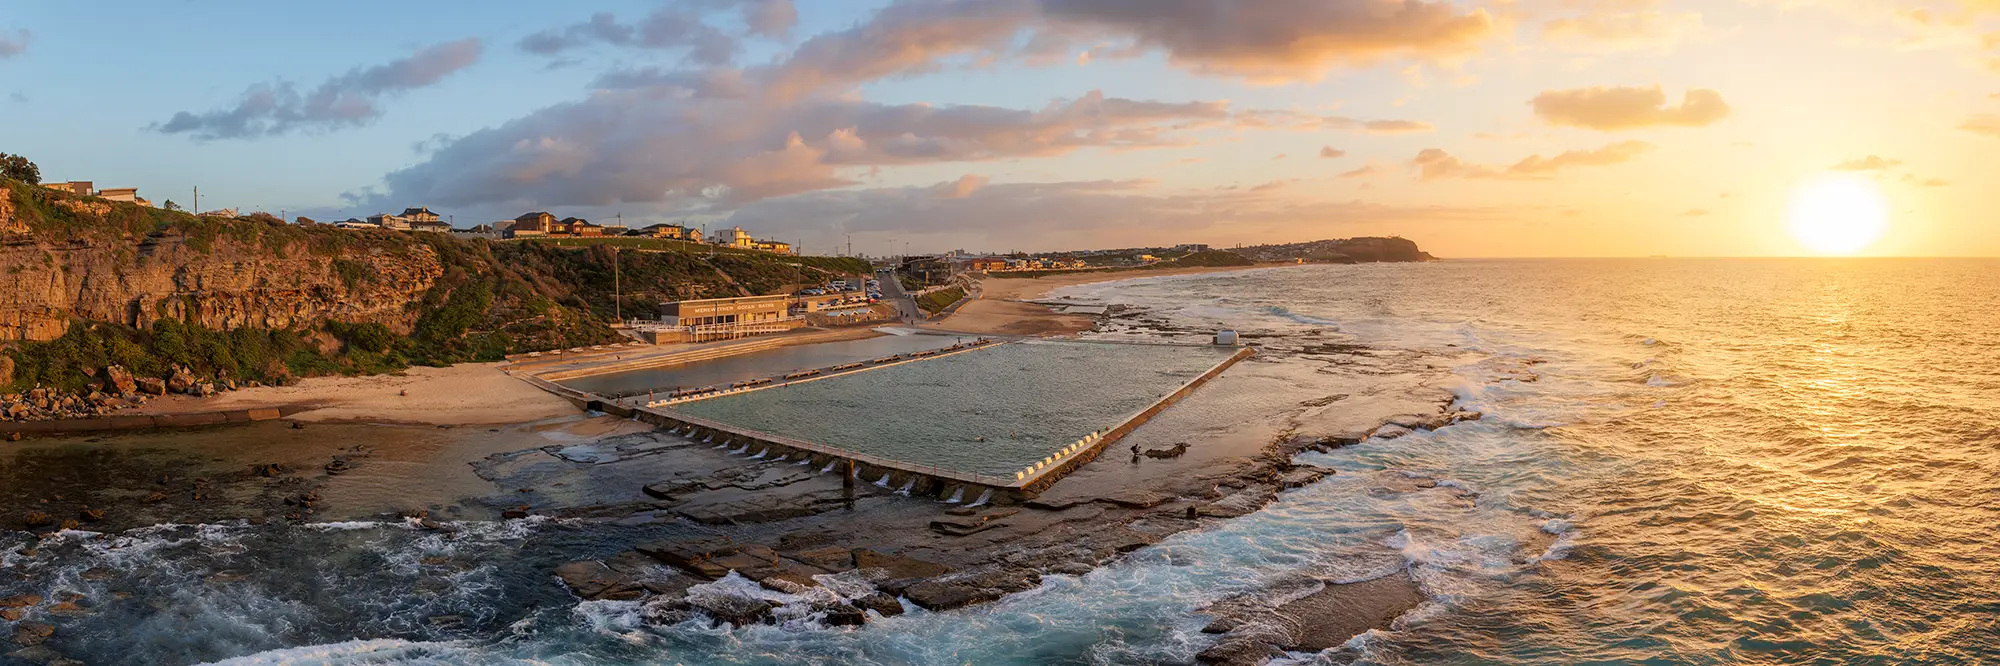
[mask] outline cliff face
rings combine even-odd
[[[0,237],[0,317],[0,341],[41,341],[61,337],[72,319],[111,322],[142,329],[164,316],[222,331],[241,327],[294,328],[330,320],[382,323],[406,332],[415,315],[406,307],[421,297],[444,272],[433,249],[423,245],[344,252],[337,258],[318,253],[304,242],[242,241],[228,235],[205,242],[178,234],[132,238],[99,237],[52,242],[19,233]]]

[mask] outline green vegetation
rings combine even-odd
[[[967,294],[963,288],[957,287],[952,287],[920,296],[915,299],[920,309],[927,314],[936,314],[965,298]]]
[[[0,153],[0,177],[24,182],[31,185],[40,185],[41,177],[38,165],[22,156],[4,153]]]

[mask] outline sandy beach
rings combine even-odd
[[[394,424],[454,425],[517,424],[577,414],[575,405],[502,372],[503,363],[463,364],[446,368],[415,367],[399,374],[362,377],[321,377],[305,379],[295,386],[249,388],[205,398],[171,395],[131,411],[146,414],[198,413],[282,406],[305,406],[311,408],[288,418],[312,422],[364,422]]]
[[[1045,298],[1049,292],[1062,287],[1124,280],[1248,270],[1257,267],[1198,267],[1141,271],[1112,271],[1073,273],[1031,278],[990,277],[982,281],[980,298],[963,306],[950,316],[928,326],[947,330],[983,334],[1027,336],[1065,336],[1088,331],[1096,325],[1091,316],[1059,314],[1048,307],[1028,301]]]

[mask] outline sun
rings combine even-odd
[[[1829,175],[1800,186],[1794,196],[1789,215],[1789,231],[1804,246],[1821,254],[1844,255],[1856,253],[1870,246],[1886,232],[1889,220],[1887,200],[1875,183],[1868,178],[1844,175]]]

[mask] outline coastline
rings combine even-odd
[[[1022,336],[1067,336],[1086,332],[1096,327],[1096,319],[1090,316],[1058,313],[1048,306],[1034,302],[1045,298],[1056,289],[1072,286],[1162,277],[1200,275],[1281,267],[1290,264],[1261,264],[1253,266],[1201,267],[1119,272],[1084,272],[1044,276],[1035,278],[987,277],[979,281],[979,296],[946,318],[926,324],[925,327],[974,334]]]

